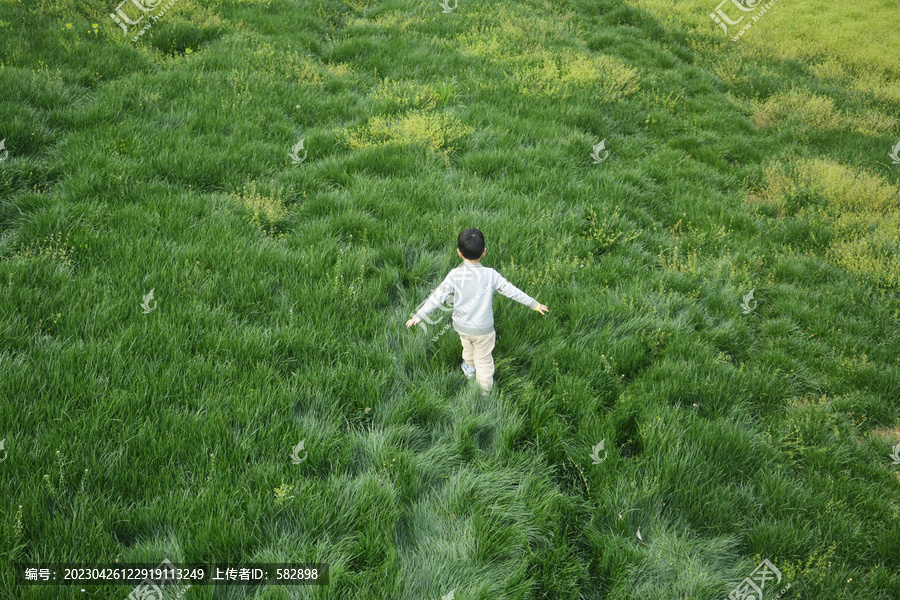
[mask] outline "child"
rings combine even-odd
[[[405,324],[410,327],[419,323],[450,296],[454,295],[454,310],[452,319],[455,330],[459,333],[463,347],[461,368],[468,378],[475,376],[485,395],[493,388],[494,361],[491,354],[495,345],[496,333],[494,329],[492,306],[492,295],[496,291],[545,315],[549,309],[521,291],[510,283],[495,270],[481,265],[480,261],[486,251],[484,237],[480,230],[470,227],[458,235],[458,255],[465,260],[463,265],[452,270],[421,307]]]

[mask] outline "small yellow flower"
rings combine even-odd
[[[186,48],[185,50],[185,54],[189,54],[193,52],[194,51],[190,48]]]
[[[98,24],[97,23],[93,23],[95,24],[92,24],[92,28],[96,29],[98,28]]]
[[[67,28],[65,29],[70,29],[74,26],[73,25],[72,23],[67,23],[65,27]]]

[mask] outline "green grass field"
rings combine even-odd
[[[132,585],[23,586],[12,576],[19,562],[328,563],[327,586],[194,586],[180,592],[186,600],[317,598],[339,600],[723,600],[766,559],[782,574],[764,588],[763,599],[855,600],[900,600],[900,458],[900,320],[900,167],[888,155],[900,139],[900,17],[897,0],[860,0],[847,7],[822,0],[780,0],[735,42],[709,18],[719,0],[541,0],[441,3],[403,0],[173,0],[119,5],[138,25],[115,24],[116,0],[0,0],[0,326],[0,599],[126,599]],[[498,295],[495,392],[486,398],[459,368],[461,345],[442,310],[427,332],[403,324],[458,260],[455,236],[469,226],[483,230],[488,248],[483,261],[551,310],[545,317]],[[590,153],[601,140],[609,154],[597,165]],[[303,440],[299,465],[290,455]]]

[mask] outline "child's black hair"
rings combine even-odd
[[[458,237],[458,250],[462,253],[463,257],[469,260],[476,260],[480,259],[485,248],[485,244],[484,237],[481,231],[475,228],[468,228],[460,233]]]

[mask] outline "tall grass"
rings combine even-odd
[[[781,571],[787,598],[884,600],[900,597],[900,479],[889,453],[900,442],[897,230],[899,168],[886,157],[900,131],[896,59],[832,34],[834,15],[807,2],[781,3],[736,44],[721,37],[705,3],[539,2],[458,5],[450,14],[433,4],[283,0],[180,0],[135,43],[109,17],[110,2],[0,1],[0,135],[9,153],[0,168],[0,431],[8,456],[0,465],[0,598],[125,598],[123,586],[16,587],[10,566],[19,562],[324,562],[331,566],[327,587],[191,587],[185,598],[479,598],[722,600],[766,558]],[[426,333],[402,324],[458,260],[454,243],[459,230],[475,226],[487,236],[485,262],[551,309],[545,317],[497,297],[496,392],[486,398],[459,370],[460,344],[442,311]],[[863,0],[858,24],[893,40],[892,18],[876,0]],[[610,155],[596,165],[589,152],[602,139]],[[308,156],[295,165],[289,153],[301,138]],[[817,36],[815,45],[790,42],[792,31]],[[305,458],[295,465],[290,452],[302,440]],[[590,455],[604,441],[602,461]]]

